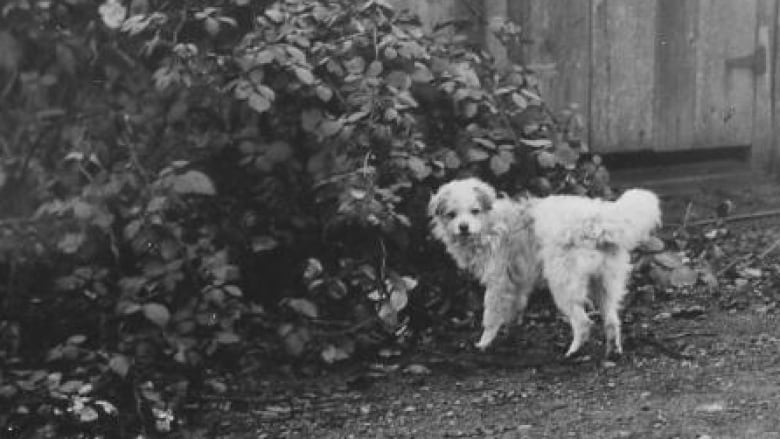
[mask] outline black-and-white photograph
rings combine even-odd
[[[780,439],[780,0],[0,0],[0,439],[140,439],[405,438]]]

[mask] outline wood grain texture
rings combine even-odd
[[[755,77],[755,85],[753,117],[753,133],[751,153],[751,160],[755,168],[764,171],[772,171],[777,146],[776,139],[777,122],[776,107],[776,67],[778,4],[777,0],[759,0],[757,6],[756,46],[765,48],[764,54],[767,70],[763,73],[757,73]]]
[[[519,2],[513,2],[509,9],[510,19],[523,26],[524,34],[530,41],[513,60],[527,65],[536,72],[540,80],[540,88],[545,101],[554,111],[562,109],[573,103],[578,104],[584,116],[589,120],[590,78],[590,40],[591,36],[590,5],[589,1],[552,0],[528,0]]]
[[[698,0],[658,0],[657,6],[655,50],[654,126],[652,143],[655,150],[678,150],[691,148],[695,139],[694,126],[696,95],[696,43],[698,28]]]
[[[509,59],[507,47],[495,37],[491,27],[492,20],[500,20],[508,18],[508,2],[513,0],[482,0],[484,25],[484,40],[485,48],[493,55],[498,66],[505,66],[509,63]]]
[[[390,0],[389,3],[399,10],[407,9],[418,16],[425,29],[429,31],[437,24],[443,23],[454,18],[467,18],[472,16],[466,9],[462,0],[427,0],[423,1],[415,0]]]
[[[753,116],[754,82],[753,70],[744,64],[745,59],[753,54],[756,47],[757,0],[699,0],[698,26],[699,30],[696,46],[697,77],[696,81],[695,136],[694,147],[738,146],[751,144],[753,133]]]
[[[591,147],[598,152],[621,152],[655,148],[653,136],[653,103],[654,83],[656,2],[643,0],[592,0],[591,98],[590,103],[591,127]]]

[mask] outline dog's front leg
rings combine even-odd
[[[476,347],[482,350],[486,349],[496,337],[502,325],[508,323],[512,318],[515,313],[514,295],[510,286],[498,284],[499,285],[488,285],[485,294],[484,300],[483,323],[483,333]]]

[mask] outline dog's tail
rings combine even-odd
[[[614,231],[618,232],[612,237],[620,245],[627,248],[634,248],[642,241],[648,238],[651,232],[657,227],[661,225],[661,216],[660,201],[656,194],[648,190],[640,189],[628,189],[612,205],[612,211],[610,217],[617,219],[619,223]]]

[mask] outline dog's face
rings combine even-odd
[[[491,209],[496,197],[495,189],[474,178],[453,181],[442,186],[432,198],[429,204],[429,213],[433,222],[433,234],[439,239],[448,241],[461,240],[467,240],[481,233],[486,224],[486,216]]]

